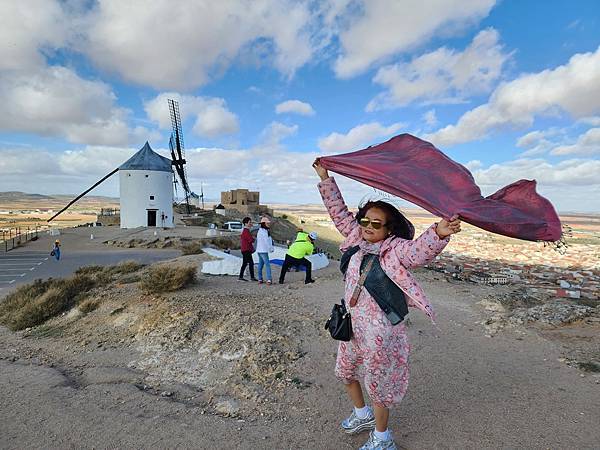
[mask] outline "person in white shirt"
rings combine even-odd
[[[258,283],[263,284],[263,265],[266,269],[266,284],[272,284],[272,277],[269,257],[269,253],[274,252],[273,242],[270,233],[270,226],[271,222],[269,218],[265,216],[263,216],[260,221],[260,227],[257,234],[256,247],[256,252],[259,258],[258,269]]]

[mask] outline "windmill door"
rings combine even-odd
[[[147,210],[147,226],[150,227],[154,227],[156,226],[157,214],[157,210]]]

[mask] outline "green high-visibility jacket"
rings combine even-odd
[[[299,232],[294,243],[288,248],[287,254],[297,259],[300,259],[307,255],[311,255],[314,250],[314,245],[309,241],[308,234],[309,233]]]

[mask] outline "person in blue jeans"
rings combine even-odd
[[[266,269],[266,283],[270,285],[272,282],[272,277],[269,257],[269,253],[274,252],[273,242],[270,233],[270,226],[271,220],[265,216],[260,219],[260,227],[257,234],[256,245],[256,252],[259,258],[258,267],[258,283],[263,284],[263,265]]]
[[[52,252],[52,257],[53,255],[58,262],[60,259],[60,241],[58,240],[56,240],[53,247]]]

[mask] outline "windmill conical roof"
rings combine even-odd
[[[170,172],[172,171],[171,160],[158,154],[152,150],[148,142],[146,142],[144,146],[128,160],[119,167],[119,170],[140,170],[161,171]]]

